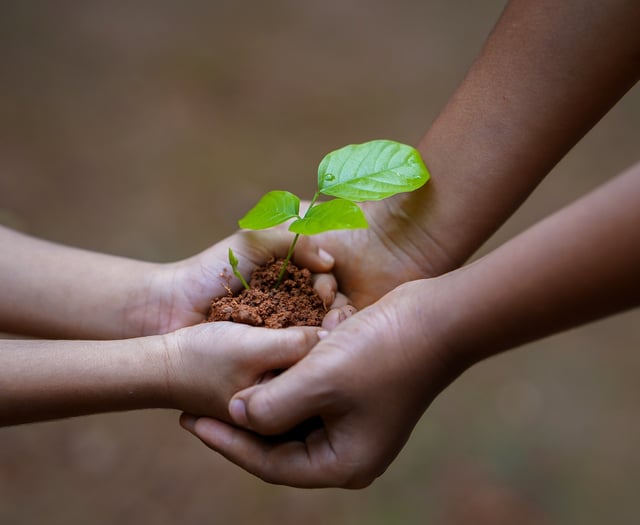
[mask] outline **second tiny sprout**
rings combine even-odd
[[[260,200],[239,222],[240,228],[256,230],[272,227],[294,218],[288,229],[295,234],[280,272],[276,288],[282,280],[300,235],[312,235],[332,230],[345,229],[368,228],[368,222],[356,202],[381,200],[399,193],[414,191],[426,183],[430,175],[418,151],[413,147],[390,140],[375,140],[365,143],[345,146],[326,155],[318,167],[318,188],[303,216],[299,216],[300,198],[287,191],[269,191]],[[229,248],[229,259],[233,272],[241,281],[246,289],[250,287],[237,269],[238,260]],[[336,198],[325,202],[316,202],[321,194]]]

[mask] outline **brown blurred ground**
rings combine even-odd
[[[192,2],[3,2],[0,17],[0,222],[44,238],[106,252],[159,261],[173,260],[195,253],[234,230],[237,218],[266,190],[280,188],[311,196],[317,162],[329,150],[346,143],[384,137],[415,143],[460,80],[502,7],[502,1],[478,2],[325,0],[321,2],[272,1]],[[377,483],[362,492],[304,491],[266,485],[215,456],[177,426],[177,413],[164,411],[100,416],[0,430],[0,524],[198,524],[202,523],[335,524],[548,524],[636,523],[640,468],[639,318],[636,311],[568,333],[488,361],[467,373],[436,401],[395,463]],[[637,160],[640,94],[636,88],[569,156],[489,244],[493,246]]]

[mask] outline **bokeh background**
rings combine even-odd
[[[330,0],[311,2],[284,0],[100,2],[96,0],[47,2],[0,1],[0,223],[54,241],[115,254],[157,261],[171,261],[196,253],[235,230],[237,219],[265,190],[280,188],[311,196],[318,161],[327,152],[344,144],[385,137],[415,144],[460,81],[502,9],[504,1]],[[387,473],[368,489],[352,492],[337,490],[305,491],[268,485],[227,463],[179,428],[175,411],[156,411],[108,415],[0,429],[0,524],[200,524],[211,523],[300,524],[566,524],[637,523],[640,480],[640,388],[640,317],[633,311],[526,347],[475,366],[442,394],[418,425],[409,443]],[[580,143],[481,252],[486,251],[638,160],[640,93],[636,88]]]

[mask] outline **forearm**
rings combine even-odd
[[[0,227],[0,310],[0,331],[58,338],[119,338],[142,335],[136,315],[143,316],[145,303],[151,300],[147,295],[154,272],[155,265],[148,263],[68,247],[29,237],[5,228]]]
[[[166,354],[162,336],[116,341],[50,341],[0,340],[0,426],[40,421],[103,412],[128,410],[166,406]]]
[[[635,306],[640,305],[640,280],[637,275],[640,263],[640,164],[611,182],[535,226],[474,263],[440,278],[443,315],[439,322],[447,346],[472,361]]]
[[[549,0],[512,0],[464,80],[418,145],[432,176],[432,180],[416,193],[396,197],[391,203],[396,222],[386,222],[387,236],[395,237],[420,259],[431,261],[433,275],[461,265],[513,212],[564,155],[623,95],[640,77],[640,33],[636,30],[640,15],[640,3],[635,0],[623,0],[603,2],[580,0],[557,2]]]

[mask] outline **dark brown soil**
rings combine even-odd
[[[238,295],[213,299],[207,321],[229,321],[272,328],[285,328],[291,326],[320,326],[327,310],[314,289],[310,271],[305,268],[300,269],[290,262],[283,280],[276,289],[275,285],[284,260],[276,259],[256,269],[251,276],[249,291],[245,289]]]

